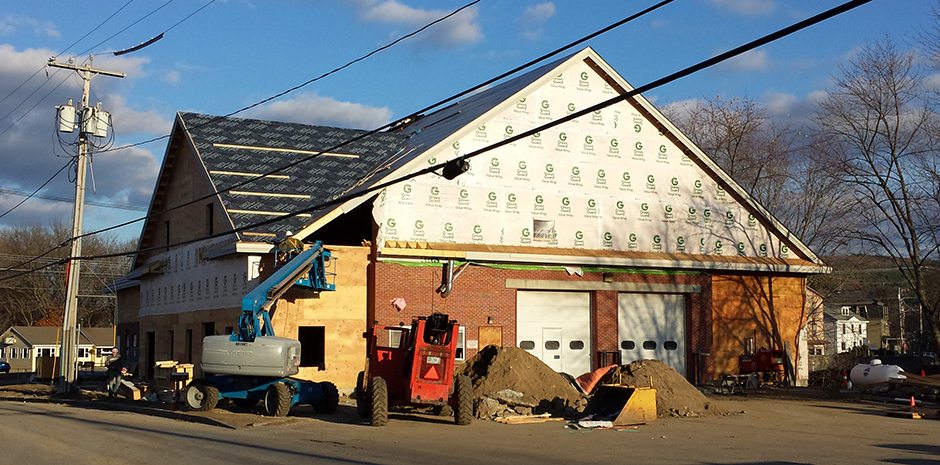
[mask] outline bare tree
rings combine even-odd
[[[900,53],[890,41],[885,40],[865,47],[835,78],[835,88],[819,106],[816,117],[821,137],[820,154],[832,161],[835,172],[851,190],[854,210],[862,224],[852,235],[869,247],[871,253],[889,256],[923,306],[925,327],[934,345],[940,342],[940,295],[927,279],[938,258],[938,225],[940,221],[939,185],[935,170],[937,153],[935,149],[937,117],[912,54]]]
[[[45,257],[0,274],[0,278],[21,275],[0,281],[0,329],[15,325],[61,325],[65,298],[65,265],[56,264],[34,272],[22,273],[67,258],[70,248],[64,247]],[[129,260],[121,257],[98,260],[86,260],[82,262],[79,305],[79,319],[89,326],[101,326],[113,323],[115,299],[102,291],[111,281],[127,272]],[[25,262],[62,243],[69,235],[69,229],[60,223],[47,227],[37,225],[0,228],[0,269],[6,269]],[[85,239],[84,254],[91,255],[128,250],[133,250],[132,245],[108,236],[91,236]]]

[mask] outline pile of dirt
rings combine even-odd
[[[477,415],[481,418],[492,418],[509,414],[551,413],[557,415],[564,415],[583,410],[586,400],[567,378],[554,371],[537,358],[522,349],[511,347],[502,348],[494,346],[487,346],[465,363],[462,372],[471,378]]]
[[[651,386],[656,389],[657,416],[692,417],[711,415],[723,415],[727,413],[713,404],[704,395],[673,368],[658,360],[641,360],[614,369],[611,373],[611,382],[642,387]]]

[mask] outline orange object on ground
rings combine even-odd
[[[576,382],[584,394],[591,394],[597,384],[611,372],[618,365],[609,365],[597,369],[591,372],[586,373],[576,378]]]

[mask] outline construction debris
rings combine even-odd
[[[705,396],[673,368],[658,360],[640,360],[611,371],[611,383],[640,387],[652,387],[656,389],[656,405],[657,415],[661,417],[669,416],[678,417],[694,417],[710,415],[724,415],[728,413],[714,406]]]
[[[477,418],[486,419],[548,413],[553,416],[570,416],[582,411],[587,403],[586,398],[562,375],[552,370],[540,360],[522,349],[509,347],[503,348],[488,346],[478,352],[476,356],[465,363],[462,373],[471,377],[473,387],[475,410]]]

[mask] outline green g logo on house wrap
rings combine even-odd
[[[635,144],[635,151],[642,154],[643,146],[642,142],[641,141],[637,141]]]
[[[649,204],[644,202],[644,203],[641,204],[641,211],[644,212],[648,212],[649,208]]]
[[[583,232],[579,230],[575,232],[575,239],[578,241],[582,241],[583,239]]]
[[[565,141],[567,140],[567,136],[565,132],[561,132],[560,134],[559,132],[559,140],[564,142]]]
[[[629,172],[628,171],[624,171],[622,175],[622,179],[625,181],[629,182],[631,180],[631,176]]]
[[[703,210],[703,217],[707,220],[711,218],[711,210],[707,208]]]
[[[545,169],[546,173],[552,173],[554,170],[553,165],[550,163],[545,165]]]
[[[679,181],[677,177],[673,177],[672,179],[671,177],[670,184],[675,187],[676,187],[679,185]]]
[[[389,218],[386,223],[389,228],[395,228],[397,223],[396,224],[396,220],[393,218]]]
[[[530,231],[528,227],[522,229],[522,236],[526,238],[528,238],[530,235]]]
[[[681,236],[677,236],[676,243],[680,248],[683,248],[686,242],[684,237],[680,235]]]
[[[587,72],[583,72],[583,70],[580,74],[580,80],[583,81],[587,81],[589,76]]]
[[[666,205],[664,208],[666,213],[671,214],[673,211],[673,209],[671,205]]]
[[[437,158],[435,157],[430,157],[428,160],[428,164],[431,165],[433,165],[437,164]]]
[[[767,247],[766,243],[761,243],[759,246],[759,254],[762,256],[766,256],[767,254],[768,247]]]
[[[567,106],[568,111],[570,112],[574,112],[576,111],[576,107],[574,103],[569,103]]]
[[[498,167],[500,163],[498,158],[494,157],[492,159],[491,157],[490,165],[493,167]]]
[[[518,166],[518,167],[520,171],[524,171],[527,169],[527,165],[525,161],[519,161]]]
[[[716,251],[720,251],[722,249],[723,245],[722,241],[720,239],[715,241],[715,247]]]
[[[450,222],[446,222],[444,225],[444,230],[447,232],[452,232],[454,228],[452,223]]]
[[[563,206],[569,206],[570,204],[570,202],[569,197],[563,197],[561,202]]]
[[[745,243],[743,242],[738,242],[736,246],[738,251],[739,255],[744,255],[745,251]]]
[[[647,183],[651,185],[654,184],[655,184],[655,179],[654,175],[650,174],[647,177]]]
[[[606,173],[604,169],[599,169],[596,174],[598,179],[604,179],[606,175]]]
[[[512,135],[514,131],[512,126],[511,125],[507,125],[504,130],[505,134],[508,135]]]
[[[605,245],[609,244],[612,240],[613,236],[611,232],[607,231],[606,230],[603,234],[603,240],[605,243]]]
[[[541,101],[541,108],[545,109],[549,109],[549,107],[550,105],[548,100],[546,99]]]
[[[618,200],[615,205],[616,205],[616,209],[619,211],[621,211],[624,209],[625,205],[625,204],[622,200]]]
[[[474,225],[473,228],[473,233],[476,234],[481,234],[482,232],[482,226],[480,225]]]
[[[405,184],[403,187],[403,192],[407,194],[410,194],[412,191],[412,186],[409,184]]]
[[[616,138],[612,138],[610,141],[610,146],[614,148],[616,148],[619,146],[619,142]]]
[[[497,198],[497,194],[496,193],[491,191],[488,195],[488,199],[493,202],[495,202]]]
[[[456,151],[457,150],[459,150],[460,146],[460,142],[458,141],[457,141],[452,144],[452,148]]]
[[[584,141],[586,145],[591,145],[593,144],[593,140],[592,136],[588,135],[586,135]]]
[[[635,246],[637,241],[637,235],[634,233],[630,233],[628,236],[628,241],[631,245]]]
[[[459,192],[459,197],[462,199],[467,199],[469,195],[468,190],[466,189],[461,189]]]
[[[544,199],[542,195],[541,194],[537,194],[535,198],[535,201],[536,205],[542,205],[544,201]]]
[[[515,203],[517,199],[516,195],[513,193],[509,193],[507,197],[508,201],[511,203]]]
[[[661,243],[662,240],[661,235],[657,234],[653,236],[652,240],[654,244],[661,244]]]
[[[439,194],[439,188],[436,186],[432,186],[430,190],[431,195],[434,196],[438,196]]]
[[[579,167],[575,166],[573,166],[571,170],[572,175],[577,176],[580,174],[580,170]]]
[[[414,226],[416,230],[423,230],[424,226],[424,224],[422,220],[419,219],[415,221]]]

